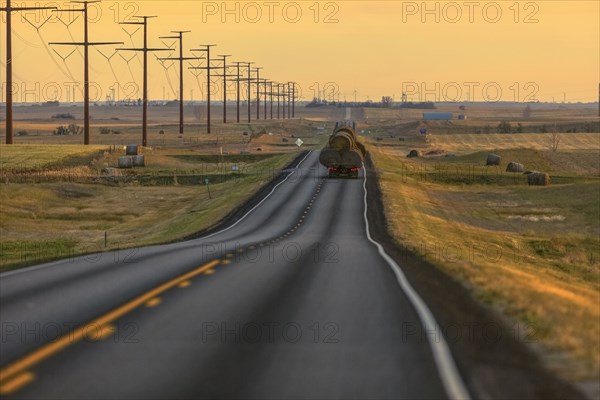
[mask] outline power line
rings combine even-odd
[[[6,95],[6,144],[13,144],[13,83],[12,76],[13,72],[12,47],[12,27],[11,16],[12,12],[32,10],[43,10],[45,9],[56,10],[56,7],[11,7],[11,0],[7,0],[6,7],[0,9],[0,11],[6,11]]]
[[[193,49],[190,51],[197,51],[206,52],[207,56],[206,57],[207,63],[207,67],[189,67],[189,69],[207,69],[207,133],[211,133],[211,114],[210,110],[211,92],[210,88],[211,88],[210,72],[212,68],[210,64],[211,59],[210,58],[210,48],[217,45],[211,44],[209,45],[200,45],[204,47],[203,49]]]
[[[82,12],[84,17],[84,42],[52,42],[48,44],[53,45],[84,46],[84,145],[90,145],[90,126],[89,103],[89,46],[110,45],[119,45],[124,43],[122,42],[89,42],[88,17],[88,4],[101,2],[99,0],[83,1],[76,0],[78,1],[71,1],[72,3],[83,4],[83,8],[81,9],[60,10],[54,9],[55,12]]]
[[[149,18],[156,18],[156,16],[133,16],[144,21],[130,22],[122,22],[119,24],[135,25],[139,25],[143,26],[143,48],[127,48],[117,49],[120,51],[126,51],[143,52],[143,97],[142,95],[143,109],[142,134],[142,144],[145,148],[147,145],[147,119],[148,97],[148,70],[147,53],[149,52],[164,51],[168,51],[171,49],[159,48],[147,48],[147,23]]]
[[[178,60],[180,64],[180,86],[179,115],[179,133],[182,134],[184,133],[184,95],[183,60],[194,60],[203,59],[203,57],[183,57],[183,34],[191,32],[192,31],[172,31],[172,33],[177,33],[177,36],[163,36],[159,39],[179,39],[179,47],[180,53],[179,57],[175,57],[159,58],[159,60]]]

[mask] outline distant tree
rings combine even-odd
[[[518,123],[516,130],[517,133],[523,133],[523,127],[521,123]]]
[[[381,101],[383,108],[391,108],[393,102],[393,98],[390,96],[382,96],[382,100]]]
[[[556,152],[558,150],[561,140],[560,134],[557,132],[552,132],[547,138],[547,146],[552,152]]]
[[[503,121],[497,126],[498,133],[508,133],[508,134],[512,133],[512,125],[507,121]]]
[[[64,126],[59,126],[54,130],[53,135],[69,135],[69,131],[68,127]]]
[[[532,111],[530,106],[528,105],[527,105],[523,112],[523,116],[525,119],[529,119],[531,116]]]
[[[76,124],[70,124],[68,127],[70,134],[75,135],[79,135],[83,133],[82,127]]]

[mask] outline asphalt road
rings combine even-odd
[[[412,332],[431,328],[436,323],[422,300],[406,282],[397,266],[367,234],[364,176],[356,180],[329,180],[314,151],[241,220],[212,235],[180,243],[95,255],[50,263],[0,275],[0,319],[2,330],[0,353],[0,391],[8,398],[147,398],[444,398],[469,396],[442,336],[427,341]]]

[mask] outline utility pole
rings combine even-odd
[[[292,92],[290,89],[290,83],[292,82],[287,82],[287,91],[288,95],[287,99],[288,103],[288,119],[292,118],[291,117],[291,111],[292,105],[291,96]]]
[[[110,45],[119,45],[124,43],[122,42],[89,42],[88,17],[88,4],[101,2],[99,0],[85,1],[80,1],[78,0],[70,2],[84,5],[82,9],[54,10],[56,12],[82,12],[84,17],[84,42],[52,42],[48,44],[53,45],[84,46],[84,145],[90,145],[90,126],[89,103],[89,46]]]
[[[240,65],[244,63],[245,62],[233,62],[236,66],[237,70],[236,87],[236,104],[237,108],[236,121],[238,124],[240,121],[240,88],[241,84],[240,79]]]
[[[217,45],[211,44],[209,45],[200,45],[205,48],[199,49],[193,49],[190,51],[201,51],[206,52],[206,56],[207,66],[205,67],[188,67],[191,69],[207,69],[207,133],[211,133],[211,110],[210,106],[211,94],[210,87],[211,89],[211,76],[210,71],[212,67],[210,63],[211,59],[210,58],[210,48]]]
[[[265,78],[263,79],[264,85],[264,93],[263,91],[264,97],[264,120],[268,119],[267,118],[267,99],[268,101],[267,92],[267,79]]]
[[[227,65],[226,61],[227,57],[229,57],[232,55],[219,55],[219,57],[222,57],[223,65],[223,75],[219,75],[223,77],[223,123],[225,124],[227,121],[227,111],[226,113],[227,105],[227,76],[233,76],[227,74]]]
[[[147,23],[149,18],[156,18],[156,16],[134,16],[134,18],[142,19],[142,21],[130,22],[122,22],[119,24],[130,25],[143,25],[143,48],[129,48],[117,49],[121,51],[138,51],[143,52],[143,94],[142,98],[143,104],[142,137],[142,146],[147,147],[147,120],[148,98],[148,76],[147,53],[157,51],[167,51],[170,49],[160,48],[147,48]]]
[[[249,124],[251,121],[251,64],[254,64],[254,62],[247,62],[247,69],[248,73],[247,80],[247,94],[248,108],[247,106],[248,115],[247,120]]]
[[[280,99],[281,95],[280,90],[280,84],[278,83],[276,83],[277,93],[276,95],[277,99],[277,118],[279,121],[280,117]]]
[[[295,82],[292,82],[292,118],[295,118]]]
[[[179,133],[183,134],[184,132],[184,71],[183,64],[184,60],[193,60],[202,59],[202,57],[183,57],[183,34],[191,32],[192,31],[171,31],[171,33],[176,33],[176,36],[163,36],[158,38],[163,39],[179,39],[179,57],[175,57],[159,58],[159,60],[172,60],[179,61],[180,71],[179,77],[180,83],[179,116]]]
[[[282,119],[286,119],[286,98],[287,94],[286,89],[286,85],[282,83],[281,86],[283,90],[281,93],[282,101]]]
[[[272,121],[273,117],[273,81],[270,81],[269,83],[270,91],[269,89],[270,97],[270,118]]]
[[[257,120],[261,119],[260,118],[260,73],[259,71],[264,68],[262,67],[257,67],[253,69],[256,71],[257,77],[256,75],[257,89],[256,93],[257,97]]]
[[[56,7],[11,7],[11,0],[6,0],[6,7],[0,8],[0,11],[6,12],[6,111],[6,144],[13,144],[13,85],[12,72],[13,68],[12,49],[12,27],[11,16],[12,12],[35,10],[56,10]]]

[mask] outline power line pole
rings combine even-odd
[[[203,49],[193,49],[190,51],[201,51],[206,52],[207,56],[206,55],[207,67],[188,67],[191,69],[207,69],[207,133],[211,133],[211,113],[210,109],[211,93],[211,76],[210,71],[212,67],[210,63],[211,59],[210,58],[210,48],[217,45],[212,44],[208,45],[200,45],[204,47]]]
[[[267,118],[267,99],[268,101],[267,92],[267,79],[265,78],[263,79],[264,91],[263,90],[264,98],[264,120],[268,119]]]
[[[76,0],[78,1],[71,1],[72,3],[83,4],[83,9],[53,10],[56,12],[82,12],[84,16],[84,42],[52,42],[48,44],[53,45],[84,46],[84,145],[90,145],[90,126],[89,103],[89,46],[110,45],[119,45],[124,43],[122,42],[89,42],[88,17],[88,4],[101,2],[99,0],[83,1]]]
[[[264,68],[262,67],[257,67],[253,69],[256,71],[257,77],[256,75],[257,89],[256,93],[257,97],[257,120],[261,119],[260,118],[260,70]]]
[[[11,16],[12,12],[35,10],[56,10],[56,7],[11,7],[11,0],[6,0],[6,7],[0,8],[0,11],[6,12],[6,92],[6,144],[13,144],[13,85],[12,72],[13,68],[12,49],[12,20]]]
[[[277,91],[277,96],[276,94],[277,100],[277,118],[279,121],[280,117],[280,100],[281,94],[280,90],[281,86],[280,83],[276,83]]]
[[[142,21],[132,22],[122,22],[119,24],[130,25],[139,25],[143,26],[143,48],[127,48],[117,49],[120,51],[128,51],[143,52],[143,93],[142,97],[143,107],[142,134],[142,146],[147,147],[147,120],[148,98],[148,71],[147,54],[148,52],[163,51],[167,51],[170,49],[160,48],[147,48],[147,25],[148,19],[158,17],[156,16],[134,16],[132,17],[142,19]]]
[[[287,97],[286,89],[286,85],[282,83],[281,86],[282,90],[283,89],[281,93],[282,101],[282,119],[286,119],[286,95]]]
[[[159,58],[159,60],[170,60],[179,61],[180,67],[180,75],[179,77],[180,83],[179,118],[179,133],[182,134],[184,133],[184,89],[184,71],[183,64],[184,60],[193,60],[202,59],[202,57],[183,57],[183,34],[191,32],[192,31],[171,31],[171,33],[176,33],[176,36],[163,36],[158,38],[163,39],[179,39],[179,57],[175,57]]]
[[[292,118],[295,118],[295,87],[296,83],[294,82],[292,82]]]
[[[251,121],[251,64],[254,64],[254,62],[247,62],[247,74],[248,72],[247,81],[247,99],[248,103],[247,107],[248,115],[247,120],[249,124]]]
[[[288,107],[288,119],[292,118],[291,117],[291,110],[292,106],[291,97],[292,92],[290,89],[290,83],[292,82],[287,82],[287,91],[288,97],[287,95]]]
[[[270,91],[269,89],[270,95],[270,118],[272,121],[273,117],[273,81],[270,81],[269,83]]]
[[[236,88],[236,108],[237,106],[236,122],[239,123],[240,121],[240,88],[241,84],[240,79],[241,79],[240,74],[240,65],[244,63],[245,62],[235,62],[232,64],[235,64],[237,69]]]
[[[226,113],[227,105],[227,76],[232,76],[227,74],[227,65],[226,61],[227,57],[229,57],[232,55],[219,55],[219,57],[222,57],[223,65],[223,76],[222,74],[223,82],[223,123],[225,124],[227,121],[227,111]]]

